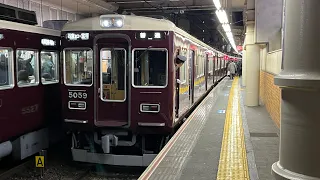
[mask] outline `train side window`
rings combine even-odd
[[[181,84],[187,83],[186,82],[186,73],[187,73],[186,69],[187,63],[184,63],[180,68],[180,78]],[[181,55],[187,57],[187,50],[182,50],[181,53]]]
[[[34,50],[17,49],[16,53],[17,69],[17,77],[18,87],[21,87],[34,86],[39,84],[38,67],[38,52]]]
[[[66,49],[68,50],[64,50],[64,82],[66,85],[75,86],[91,86],[93,81],[93,51],[90,49]]]
[[[12,49],[6,48],[0,48],[0,90],[3,89],[9,89],[14,87],[13,74],[13,62]]]
[[[58,67],[58,54],[57,52],[43,51],[41,53],[41,78],[42,84],[50,84],[59,82]]]
[[[213,70],[214,57],[212,56],[207,57],[209,58],[209,68],[208,72],[211,73],[212,76]]]
[[[155,87],[161,88],[166,87],[168,78],[167,76],[168,72],[168,53],[166,49],[135,49],[133,55],[134,53],[133,64],[133,70],[134,74],[133,79],[133,86],[138,87],[152,87],[157,88]]]

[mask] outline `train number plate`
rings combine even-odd
[[[86,110],[86,102],[82,101],[69,101],[68,103],[68,107],[69,109],[82,110]]]
[[[80,91],[70,91],[69,89],[68,95],[70,99],[87,99],[88,96],[86,92]]]

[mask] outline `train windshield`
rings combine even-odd
[[[79,86],[91,86],[92,84],[93,74],[92,76],[93,70],[93,51],[91,50],[77,50],[69,49],[64,51],[64,80],[66,85]]]
[[[134,61],[133,65],[134,71],[134,77],[133,83],[134,81],[134,86],[153,87],[165,87],[167,84],[167,66],[168,57],[167,50],[165,49],[141,49],[137,50],[134,50]]]
[[[41,54],[41,73],[42,83],[45,84],[53,83],[58,82],[58,53],[56,52],[50,52],[42,51]]]

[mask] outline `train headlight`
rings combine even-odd
[[[100,23],[101,27],[106,28],[122,28],[124,24],[124,19],[121,17],[111,17],[101,16],[100,19]]]
[[[119,27],[119,28],[123,26],[123,19],[117,19],[116,21],[115,19],[115,24],[113,24],[117,27]]]
[[[104,19],[103,21],[102,19],[101,26],[104,27],[111,27],[112,25],[112,21],[109,19]]]

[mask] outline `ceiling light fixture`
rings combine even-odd
[[[219,21],[222,25],[223,29],[225,32],[228,40],[233,49],[238,53],[238,49],[237,51],[235,43],[233,36],[230,25],[229,23],[227,14],[225,10],[221,9],[222,8],[221,5],[220,0],[213,0],[213,2],[217,10],[215,12],[219,20]]]
[[[221,5],[220,0],[213,0],[213,2],[217,10],[218,8],[218,11],[221,7]]]

